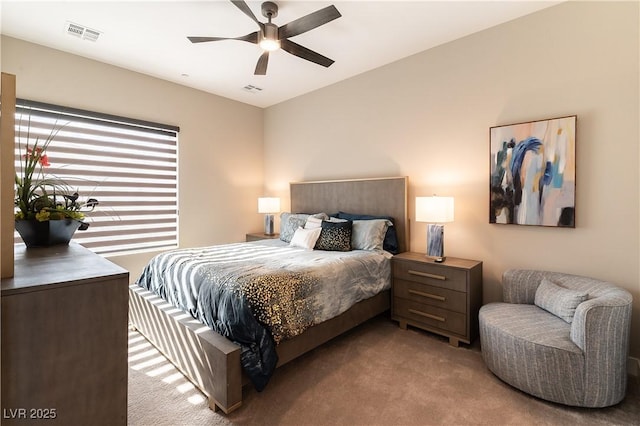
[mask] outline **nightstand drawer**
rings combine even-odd
[[[394,298],[394,308],[396,313],[406,319],[410,322],[420,326],[421,324],[455,333],[461,335],[466,335],[466,315],[408,300],[398,298]]]
[[[427,285],[419,282],[396,279],[393,284],[394,286],[394,296],[445,309],[465,314],[467,310],[467,292],[454,291],[449,289]]]
[[[444,267],[428,263],[408,262],[394,261],[394,278],[399,279],[413,281],[437,287],[446,288],[461,292],[467,292],[466,271],[460,270],[454,268]]]

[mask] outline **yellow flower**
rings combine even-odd
[[[46,221],[50,219],[50,212],[44,209],[39,212],[35,214],[35,216],[36,220],[41,221]]]

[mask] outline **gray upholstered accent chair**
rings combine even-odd
[[[503,303],[489,303],[480,309],[479,322],[482,356],[489,369],[503,381],[527,393],[546,400],[573,406],[588,407],[606,407],[620,402],[625,396],[627,381],[627,366],[632,298],[629,292],[610,283],[581,276],[535,270],[508,270],[503,275]]]

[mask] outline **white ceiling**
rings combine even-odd
[[[209,36],[236,37],[256,31],[258,26],[229,1],[33,1],[1,0],[1,30],[3,34],[125,68],[260,107],[266,107],[326,86],[425,50],[556,4],[561,1],[367,1],[363,0],[309,1],[276,1],[280,12],[272,22],[279,26],[332,4],[338,8],[342,17],[291,39],[295,42],[337,61],[328,69],[281,51],[271,53],[266,76],[254,76],[253,72],[261,50],[256,44],[240,41],[222,41],[194,44],[187,40],[186,36]],[[68,21],[101,32],[96,43],[66,34],[64,27]],[[267,21],[260,13],[261,1],[247,1],[255,16],[262,22]],[[249,84],[263,89],[250,92],[243,88]]]

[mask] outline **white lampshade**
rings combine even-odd
[[[258,213],[278,213],[280,210],[280,199],[276,197],[260,197],[258,200]]]
[[[419,222],[440,223],[452,222],[454,219],[454,197],[445,197],[433,196],[431,197],[416,197],[416,216],[415,220]]]

